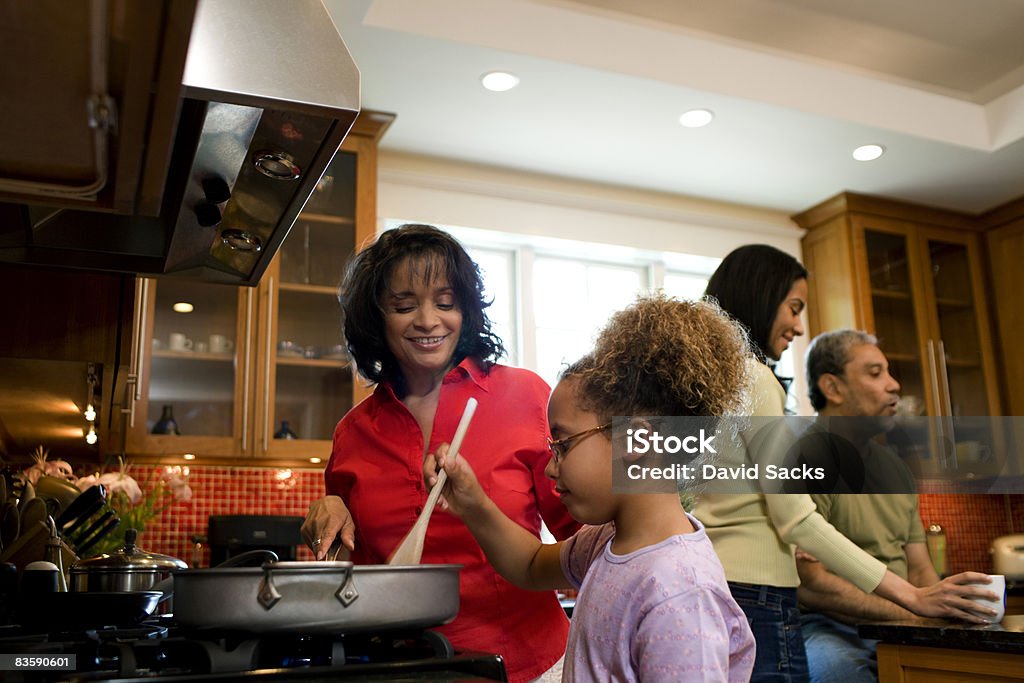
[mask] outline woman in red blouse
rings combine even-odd
[[[319,560],[339,549],[357,563],[383,564],[416,520],[428,494],[422,478],[423,457],[452,439],[468,397],[479,401],[461,453],[479,475],[483,487],[508,516],[536,535],[543,520],[556,538],[565,539],[577,529],[543,472],[548,460],[546,406],[550,388],[534,372],[493,363],[504,351],[500,340],[491,332],[479,269],[454,237],[429,225],[405,225],[387,232],[353,259],[341,289],[345,336],[360,373],[377,384],[374,393],[351,410],[336,426],[332,454],[325,472],[327,496],[312,503],[302,534]],[[438,628],[457,648],[499,653],[503,656],[512,683],[534,680],[554,665],[563,654],[569,625],[553,592],[537,593],[518,589],[497,575],[464,525],[453,515],[437,510],[428,528],[422,563],[460,563],[460,613],[452,623]]]

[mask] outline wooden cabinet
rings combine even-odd
[[[989,263],[989,268],[996,320],[996,344],[1001,362],[1001,375],[1006,405],[1006,415],[1024,416],[1024,357],[1019,348],[1024,332],[1024,270],[1021,265],[1024,258],[1024,199],[1017,199],[986,214],[981,219],[990,228],[985,234]]]
[[[905,420],[889,441],[919,476],[947,478],[968,482],[1006,472],[1007,463],[1016,463],[1019,457],[1009,445],[1017,439],[1002,432],[1006,425],[988,417],[1003,415],[991,321],[982,240],[983,225],[976,217],[846,192],[792,218],[808,231],[803,240],[803,259],[809,273],[809,334],[849,327],[865,330],[877,336],[895,378],[900,382],[905,414],[947,418],[938,420]]]
[[[983,682],[991,683],[1024,680],[1024,655],[990,652],[880,643],[877,648],[879,683],[954,683]]]
[[[376,144],[394,116],[363,112],[256,288],[200,283],[169,278],[137,280],[135,325],[130,362],[138,385],[127,387],[126,451],[133,455],[177,460],[189,452],[204,462],[241,456],[260,459],[260,464],[318,462],[329,457],[334,426],[343,414],[369,391],[350,363],[342,336],[338,289],[346,264],[358,247],[373,236],[376,226]],[[152,433],[166,411],[172,410],[180,435]]]
[[[925,414],[933,416],[975,416],[1000,415],[1002,410],[995,361],[979,230],[974,217],[860,195],[845,193],[792,218],[808,231],[803,241],[804,262],[808,269],[810,290],[808,310],[811,335],[844,327],[865,329],[879,338],[904,397],[917,397]]]

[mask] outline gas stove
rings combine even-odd
[[[52,633],[31,632],[19,627],[0,627],[0,660],[5,669],[0,676],[5,681],[77,682],[220,681],[316,681],[325,680],[368,681],[507,681],[503,661],[499,655],[455,650],[444,636],[429,630],[367,634],[307,635],[290,633],[256,634],[220,631],[195,631],[177,627],[171,618],[154,618],[136,627]],[[16,660],[25,668],[31,662],[40,662],[45,668],[32,670],[13,665]]]

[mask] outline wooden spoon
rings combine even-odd
[[[446,472],[442,469],[438,474],[438,478],[428,497],[423,509],[414,525],[400,543],[388,561],[388,565],[419,565],[421,558],[427,529],[432,512],[447,478]],[[453,460],[457,457],[462,442],[478,403],[474,398],[469,398],[448,452],[448,457]]]

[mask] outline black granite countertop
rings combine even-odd
[[[1024,615],[1006,615],[1001,623],[986,625],[976,625],[937,619],[925,619],[859,624],[858,631],[861,637],[878,640],[882,642],[930,647],[949,648],[1009,653],[1014,654],[1024,654]]]

